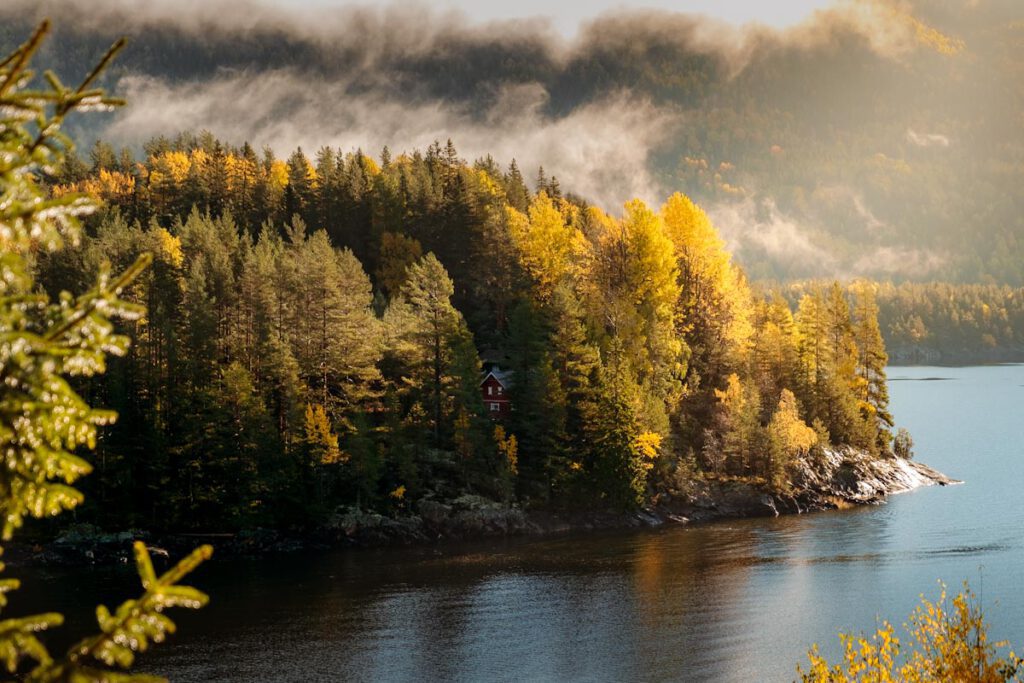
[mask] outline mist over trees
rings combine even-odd
[[[669,13],[623,13],[595,19],[571,42],[517,23],[479,27],[425,10],[285,13],[240,3],[235,11],[174,13],[157,3],[130,10],[124,3],[90,3],[91,20],[61,22],[59,42],[42,60],[64,72],[82,72],[88,56],[123,32],[136,37],[111,79],[134,104],[98,132],[115,144],[140,148],[150,136],[206,127],[236,146],[246,139],[273,144],[281,157],[301,144],[310,156],[321,143],[347,152],[389,146],[396,155],[451,136],[472,158],[489,152],[532,169],[540,164],[591,202],[611,211],[635,195],[651,202],[679,188],[708,210],[752,279],[844,276],[1022,285],[1020,178],[1020,23],[1024,9],[1009,0],[981,3],[960,0],[896,3],[881,0],[845,3],[787,31],[724,27]],[[36,14],[85,15],[68,2],[16,0],[1,10],[0,47],[15,44]]]

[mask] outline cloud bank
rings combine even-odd
[[[539,84],[508,86],[496,95],[494,104],[481,115],[444,102],[401,103],[375,92],[352,94],[345,82],[313,85],[304,75],[287,69],[268,72],[226,75],[210,82],[174,84],[148,77],[126,76],[117,87],[133,104],[106,130],[105,137],[136,143],[175,129],[207,129],[222,139],[270,141],[280,156],[300,146],[309,153],[326,144],[347,151],[358,149],[376,152],[389,144],[393,153],[427,148],[434,140],[456,139],[461,154],[471,159],[490,154],[501,161],[515,158],[523,169],[534,169],[542,165],[576,193],[616,206],[636,195],[654,203],[662,194],[649,172],[648,153],[669,135],[678,122],[676,115],[626,93],[612,94],[602,100],[587,104],[562,117],[552,119],[541,114],[548,97]]]
[[[838,279],[852,279],[858,277],[884,277],[921,278],[933,277],[950,261],[947,256],[935,250],[900,246],[856,246],[843,250],[837,250],[833,241],[828,239],[829,247],[824,246],[826,232],[819,226],[781,211],[771,198],[747,198],[740,202],[718,204],[709,210],[709,216],[722,233],[732,251],[742,260],[753,262],[766,260],[782,266],[786,272],[799,277],[818,277],[825,273]],[[863,199],[855,194],[851,198],[865,222],[865,228],[878,221],[863,205]]]
[[[676,12],[625,10],[605,14],[583,24],[574,39],[565,39],[545,19],[472,23],[463,15],[409,2],[373,6],[284,10],[256,0],[90,0],[5,0],[0,15],[29,23],[46,14],[60,19],[50,56],[59,74],[81,72],[86,55],[95,55],[121,33],[134,40],[112,72],[111,89],[131,103],[96,134],[116,144],[139,145],[151,137],[206,129],[230,143],[272,147],[280,157],[301,146],[310,156],[322,145],[376,154],[386,145],[396,154],[452,139],[463,157],[471,159],[490,154],[502,165],[515,158],[528,178],[541,165],[567,189],[613,212],[633,196],[657,206],[670,191],[701,192],[680,182],[678,168],[690,145],[716,126],[715,109],[740,111],[762,97],[770,110],[827,119],[847,105],[834,94],[828,69],[854,67],[867,74],[885,73],[921,45],[921,31],[901,0],[840,0],[796,26],[780,30],[757,25],[737,26]],[[809,187],[809,208],[799,214],[782,212],[775,200],[753,193],[737,203],[718,205],[710,212],[741,255],[754,253],[794,272],[874,266],[824,248],[829,228],[815,213],[825,206],[862,223],[871,242],[890,232],[857,188]],[[916,146],[949,146],[948,137],[901,127],[895,133]],[[743,157],[712,160],[743,180]],[[772,145],[753,145],[761,130],[747,129],[747,156]],[[922,255],[916,262],[925,270],[937,261]],[[790,124],[784,119],[761,119],[765,126]],[[886,252],[877,261],[897,260],[902,254]],[[802,141],[786,139],[787,152]]]

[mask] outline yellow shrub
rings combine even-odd
[[[886,622],[869,638],[839,634],[844,650],[842,662],[832,665],[820,654],[816,645],[809,651],[810,668],[806,671],[798,666],[798,672],[805,683],[884,683],[897,681],[911,683],[945,683],[955,681],[978,683],[996,683],[1021,680],[1024,663],[1012,650],[1002,657],[998,652],[1008,646],[1005,642],[990,643],[987,636],[987,625],[974,595],[965,584],[964,589],[950,601],[943,585],[938,600],[932,602],[924,598],[905,626],[909,635],[905,649],[894,633],[892,625]]]

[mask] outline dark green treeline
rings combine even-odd
[[[415,511],[417,502],[474,493],[511,504],[629,508],[702,476],[743,476],[785,490],[794,468],[831,445],[851,445],[884,457],[892,450],[884,371],[886,361],[872,285],[812,287],[793,311],[782,298],[755,297],[702,210],[678,193],[657,211],[634,199],[617,218],[574,198],[541,171],[528,183],[514,163],[502,169],[491,158],[465,163],[451,143],[408,155],[371,157],[323,148],[311,160],[298,150],[286,160],[200,135],[148,143],[143,162],[99,143],[87,163],[73,158],[53,182],[53,191],[89,190],[109,205],[80,245],[38,265],[41,280],[52,290],[79,290],[104,259],[121,268],[142,251],[154,253],[154,265],[125,297],[146,304],[149,314],[126,329],[136,343],[85,391],[121,415],[99,445],[84,518],[161,529],[229,529],[252,525],[307,524],[346,504],[393,514]],[[485,361],[511,372],[514,412],[500,423],[489,420],[478,384]]]

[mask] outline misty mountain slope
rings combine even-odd
[[[84,9],[71,1],[16,1],[0,9],[0,48],[12,46],[44,15],[57,17],[57,37],[42,61],[62,74],[80,74],[114,37],[125,33],[134,39],[109,81],[132,105],[89,132],[119,145],[138,146],[150,136],[204,128],[227,140],[273,146],[280,154],[328,145],[346,149],[414,149],[451,137],[469,157],[491,154],[504,163],[515,157],[524,169],[543,165],[564,187],[610,209],[636,195],[655,202],[680,189],[706,206],[753,277],[859,276],[1023,283],[1024,231],[1019,193],[1024,165],[1022,128],[1024,9],[1017,2],[952,0],[903,4],[846,1],[785,32],[753,27],[740,29],[682,15],[640,12],[604,15],[583,26],[575,41],[564,41],[542,21],[471,26],[462,18],[410,7],[289,14],[246,2],[152,4],[144,11],[117,0]]]

